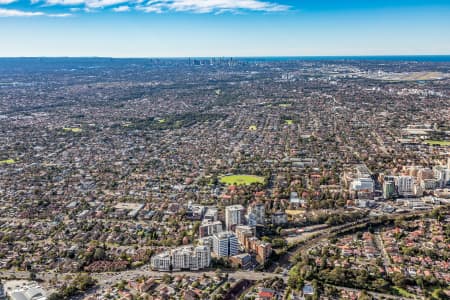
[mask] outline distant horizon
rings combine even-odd
[[[96,59],[94,58],[103,59],[228,59],[232,58],[241,59],[275,58],[354,58],[374,58],[399,57],[397,58],[406,57],[450,57],[450,53],[446,54],[377,54],[373,55],[357,54],[333,55],[272,55],[236,56],[231,55],[205,56],[99,56],[95,55],[79,56],[64,56],[66,55],[57,56],[0,56],[0,59],[65,59],[63,58],[72,59],[83,58],[87,59],[89,58]]]

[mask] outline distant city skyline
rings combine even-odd
[[[450,55],[450,39],[447,32],[450,27],[450,2],[441,0],[389,1],[337,1],[247,0],[72,0],[0,0],[0,57],[38,56],[57,57],[61,56],[147,57],[243,57],[266,56],[327,56],[378,55]]]

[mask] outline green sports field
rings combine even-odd
[[[429,145],[433,145],[446,146],[450,146],[450,141],[446,141],[430,140],[426,140],[423,142]]]
[[[63,129],[64,131],[68,131],[76,133],[80,132],[83,130],[80,128],[74,128],[64,127]]]
[[[8,159],[4,160],[0,160],[0,165],[7,164],[14,164],[15,162],[15,160],[11,159]]]
[[[230,176],[225,176],[221,178],[220,177],[220,182],[227,185],[249,185],[254,183],[258,183],[263,184],[264,182],[264,178],[260,176],[248,175],[228,175]]]

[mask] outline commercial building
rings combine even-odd
[[[233,267],[246,269],[247,268],[251,265],[251,256],[247,253],[244,253],[240,254],[230,257],[230,261]]]
[[[279,211],[274,213],[273,213],[271,217],[272,223],[272,224],[277,225],[286,224],[287,222],[287,216],[285,212]]]
[[[47,300],[46,292],[35,282],[26,281],[20,280],[14,280],[12,281],[7,281],[4,286],[6,293],[7,299],[16,300]]]
[[[352,197],[356,198],[369,199],[373,199],[373,195],[375,186],[375,184],[370,171],[366,165],[362,164],[354,166],[352,171],[344,174],[344,182],[349,184],[349,190]]]
[[[351,190],[358,192],[362,192],[373,193],[374,189],[374,183],[373,179],[369,178],[359,178],[354,180],[353,180],[351,184]]]

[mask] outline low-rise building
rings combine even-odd
[[[222,222],[220,221],[214,221],[204,220],[200,226],[199,229],[199,234],[200,238],[213,235],[213,234],[218,233],[223,231]]]
[[[241,254],[240,254],[233,256],[230,257],[230,261],[233,267],[246,269],[247,268],[251,265],[251,256],[247,253],[243,253]]]
[[[279,211],[274,213],[273,213],[271,217],[272,223],[272,224],[276,225],[280,225],[288,223],[287,222],[287,216],[285,212]]]
[[[46,300],[47,298],[46,293],[36,282],[32,282],[20,280],[16,281],[10,281],[5,283],[5,288],[7,299],[16,300]]]
[[[208,220],[213,222],[218,220],[218,211],[217,207],[207,207],[206,211],[204,215],[204,220]]]

